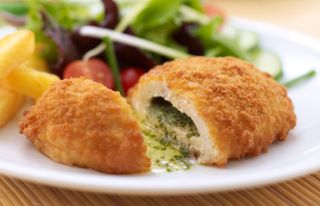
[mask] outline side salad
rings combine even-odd
[[[15,26],[32,30],[36,35],[38,57],[45,60],[51,72],[62,78],[85,76],[101,83],[110,88],[118,91],[124,95],[138,80],[141,75],[153,67],[171,59],[187,57],[193,55],[200,55],[212,57],[223,56],[234,56],[252,63],[262,70],[268,73],[276,80],[289,87],[316,75],[314,70],[308,72],[304,75],[286,83],[282,82],[283,72],[281,60],[276,54],[262,49],[259,44],[259,39],[256,33],[228,26],[226,13],[211,4],[204,4],[199,0],[171,0],[170,3],[162,0],[90,0],[86,1],[60,0],[55,1],[43,0],[29,0],[23,3],[7,3],[0,6],[1,15],[6,22]]]

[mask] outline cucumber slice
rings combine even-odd
[[[211,39],[215,44],[215,45],[220,47],[223,48],[223,55],[226,56],[234,56],[247,61],[251,62],[252,59],[249,53],[249,52],[242,50],[234,40],[224,37],[226,36],[221,35],[218,33],[217,33],[211,37]]]
[[[245,51],[248,51],[253,50],[253,49],[258,47],[258,42],[259,42],[257,34],[254,33],[249,31],[243,30],[238,29],[233,27],[227,26],[223,28],[222,32],[221,32],[223,36],[236,42],[241,49]]]
[[[236,38],[238,34],[238,30],[236,28],[229,26],[224,26],[221,32],[222,35],[227,38],[232,39],[236,39]]]
[[[274,79],[279,80],[282,76],[283,73],[282,68],[281,62],[278,56],[270,52],[263,51],[259,51],[255,54],[254,63],[260,70],[265,72],[271,75]]]
[[[258,37],[255,33],[247,31],[241,30],[240,30],[237,35],[237,40],[238,44],[243,50],[248,51],[249,51],[257,47],[258,45]]]

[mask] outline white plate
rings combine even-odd
[[[108,175],[85,169],[70,167],[55,163],[36,151],[26,138],[18,134],[17,120],[12,121],[9,125],[0,130],[0,173],[10,176],[39,183],[75,189],[107,193],[128,194],[143,194],[164,195],[185,194],[220,191],[262,185],[286,180],[320,170],[320,107],[320,98],[319,94],[320,88],[320,74],[315,78],[290,90],[289,94],[293,100],[298,120],[298,125],[290,134],[287,141],[273,144],[267,153],[254,158],[249,158],[238,161],[233,161],[224,168],[200,166],[195,166],[188,171],[167,173],[152,173],[141,175]],[[320,67],[320,44],[310,38],[268,25],[246,20],[233,19],[231,24],[241,28],[258,32],[263,47],[279,54],[284,64],[286,77],[290,78],[300,74],[313,67]]]

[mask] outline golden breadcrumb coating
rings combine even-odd
[[[151,82],[160,82],[164,83],[170,92],[169,96],[182,97],[191,101],[197,113],[197,114],[204,122],[214,143],[213,148],[219,152],[219,157],[211,161],[205,163],[212,164],[222,165],[226,164],[228,159],[236,158],[240,158],[247,155],[256,155],[266,151],[269,145],[276,140],[283,140],[287,137],[289,130],[295,127],[296,123],[296,119],[292,102],[287,95],[287,90],[273,79],[270,75],[260,71],[252,65],[236,58],[230,57],[219,58],[191,57],[191,58],[176,60],[156,67],[142,77],[137,85],[129,91],[129,100],[131,104],[137,94],[149,86]]]
[[[145,156],[146,148],[143,142],[143,138],[140,132],[138,124],[129,105],[127,103],[125,99],[121,97],[119,93],[111,90],[98,83],[82,78],[76,78],[72,79],[68,79],[54,83],[28,112],[26,112],[20,123],[20,132],[24,134],[33,142],[37,149],[55,161],[69,165],[73,165],[91,168],[102,172],[111,173],[134,173],[147,171],[150,167],[150,160]]]

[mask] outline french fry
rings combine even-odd
[[[7,35],[1,39],[0,40],[0,79],[1,79],[8,75],[13,69],[18,68],[21,64],[25,62],[31,58],[35,50],[35,37],[33,32],[26,30],[20,30]]]
[[[2,87],[0,87],[0,127],[4,126],[17,112],[20,108],[24,101],[24,99],[23,95],[17,93],[9,90]]]
[[[32,97],[35,99],[39,98],[50,85],[54,82],[59,80],[58,76],[26,67],[21,67],[16,69],[15,69],[5,78],[0,81],[1,85],[6,88],[11,89],[16,92],[24,95]]]
[[[38,53],[35,53],[30,59],[23,64],[23,66],[35,69],[40,71],[49,72],[49,69],[47,64],[45,60],[40,57]]]

